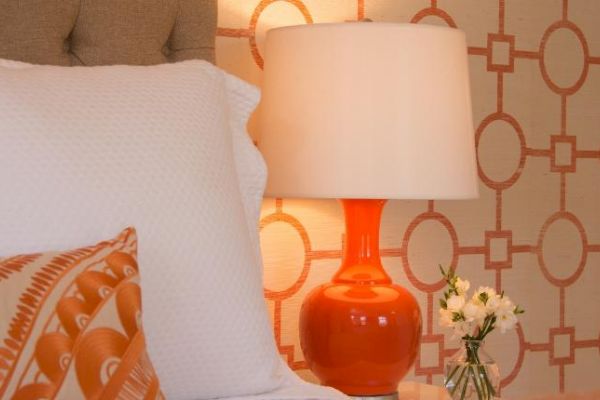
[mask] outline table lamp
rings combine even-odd
[[[415,298],[405,289],[393,283],[381,264],[379,250],[379,231],[382,209],[387,199],[462,199],[478,197],[478,190],[465,33],[455,29],[427,25],[357,22],[294,26],[274,29],[267,32],[261,106],[259,110],[259,147],[269,168],[266,196],[292,198],[339,198],[344,209],[346,229],[341,266],[331,281],[312,290],[305,299],[300,314],[300,342],[307,364],[322,383],[357,397],[394,398],[398,383],[411,367],[418,353],[421,331],[421,314]]]

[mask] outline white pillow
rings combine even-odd
[[[33,67],[21,69],[0,68],[0,180],[4,189],[0,201],[0,255],[30,252],[43,249],[76,247],[114,234],[127,225],[135,225],[138,231],[145,327],[150,352],[166,396],[173,399],[202,398],[262,393],[280,385],[276,352],[262,294],[261,268],[258,264],[256,222],[265,169],[256,150],[241,141],[232,143],[232,134],[239,137],[258,96],[256,90],[200,60],[174,64],[149,67]],[[237,178],[234,151],[242,174]],[[243,107],[228,107],[235,98]],[[244,168],[244,163],[253,162],[254,168]],[[239,189],[245,192],[244,204]]]
[[[260,97],[259,90],[254,86],[236,77],[221,70],[225,78],[227,101],[227,109],[229,113],[229,122],[232,135],[232,144],[234,155],[234,162],[243,203],[252,241],[258,251],[260,265],[262,265],[262,258],[260,252],[258,229],[258,224],[267,175],[266,165],[262,156],[250,138],[246,130],[248,119],[257,106]],[[34,64],[26,63],[12,60],[0,59],[0,67],[19,69],[34,67]]]
[[[255,110],[260,98],[259,90],[254,86],[230,74],[224,73],[227,91],[230,128],[231,128],[234,159],[236,171],[252,244],[257,254],[259,265],[262,266],[262,257],[260,252],[259,233],[258,228],[264,191],[266,186],[267,168],[264,159],[252,141],[246,130],[246,126],[251,113]]]

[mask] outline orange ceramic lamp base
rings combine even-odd
[[[342,265],[331,282],[315,288],[305,299],[300,313],[300,330],[301,346],[309,367],[324,385],[331,386],[349,395],[358,396],[374,396],[394,393],[400,381],[410,369],[417,355],[421,332],[421,314],[416,300],[406,289],[392,283],[382,266],[379,253],[379,231],[381,215],[385,200],[342,200],[346,221],[346,235]]]

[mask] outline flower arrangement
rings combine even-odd
[[[440,270],[446,281],[447,289],[444,293],[444,298],[440,300],[439,321],[441,326],[453,329],[454,333],[453,337],[463,339],[465,346],[462,359],[456,360],[447,372],[445,384],[453,398],[460,399],[470,398],[470,392],[477,394],[477,398],[483,400],[491,399],[496,395],[499,378],[493,383],[490,379],[490,373],[498,374],[494,363],[495,370],[490,371],[490,363],[482,362],[479,353],[479,349],[484,338],[498,327],[502,333],[514,328],[518,320],[517,315],[524,313],[523,309],[516,305],[502,292],[498,294],[492,287],[480,287],[469,297],[470,282],[459,277],[451,270],[446,271],[440,265]]]
[[[440,326],[454,328],[454,336],[466,339],[482,340],[497,327],[504,333],[514,327],[518,321],[517,316],[525,311],[515,304],[503,292],[499,294],[491,287],[479,287],[469,300],[466,294],[470,287],[470,281],[461,279],[450,270],[446,273],[440,265],[441,271],[445,278],[448,288],[444,293],[444,299],[440,299]]]

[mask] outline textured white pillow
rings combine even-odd
[[[264,159],[248,135],[246,128],[249,117],[255,109],[260,97],[259,90],[254,86],[236,77],[221,70],[225,78],[228,118],[232,135],[232,145],[234,153],[234,161],[240,190],[251,237],[258,250],[261,265],[258,233],[257,229],[265,186],[267,173]],[[12,60],[0,59],[0,67],[18,69],[36,67],[36,65]]]
[[[267,170],[265,162],[261,154],[255,146],[247,132],[246,127],[249,118],[259,102],[260,96],[258,89],[244,81],[224,72],[227,91],[230,129],[231,129],[234,160],[240,190],[247,220],[251,242],[257,254],[259,265],[263,266],[260,250],[258,227],[264,191],[266,186]]]
[[[4,189],[0,201],[0,254],[15,254],[51,248],[76,247],[114,234],[127,225],[135,225],[139,234],[139,257],[143,287],[144,321],[150,352],[166,395],[174,399],[220,397],[265,392],[280,385],[279,364],[262,295],[261,269],[257,262],[257,236],[255,227],[264,180],[264,166],[248,138],[232,143],[232,136],[240,135],[258,96],[254,89],[204,62],[195,61],[150,67],[126,67],[64,68],[58,67],[0,68],[0,180]]]

